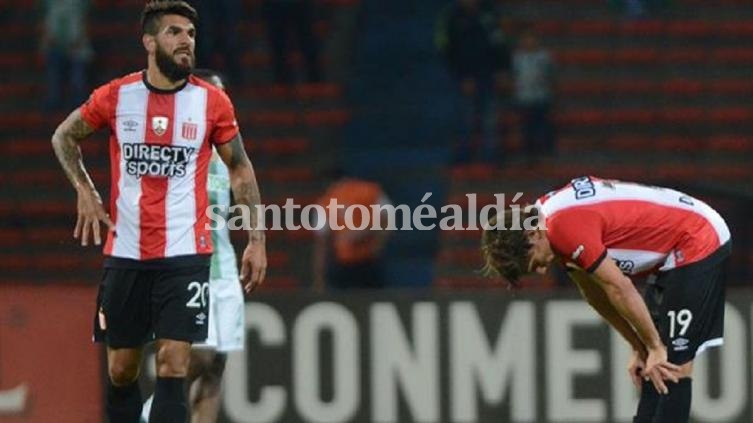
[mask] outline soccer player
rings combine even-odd
[[[691,378],[694,358],[706,349],[722,345],[725,295],[725,269],[731,250],[730,232],[721,216],[707,204],[683,193],[670,189],[582,176],[573,180],[563,188],[541,197],[533,208],[523,211],[511,209],[491,220],[482,235],[482,250],[488,274],[502,276],[514,285],[521,275],[534,272],[545,273],[555,262],[563,265],[590,305],[632,345],[633,352],[628,368],[632,382],[642,391],[634,422],[688,422],[691,402]],[[642,300],[630,279],[630,275],[647,275],[647,287]]]
[[[189,389],[189,402],[191,410],[191,421],[197,423],[216,422],[220,408],[221,381],[224,370],[228,352],[242,350],[245,342],[244,300],[242,290],[238,280],[236,258],[227,226],[212,230],[212,241],[214,249],[210,266],[208,338],[205,342],[193,345],[187,378]],[[210,163],[208,186],[210,206],[221,206],[217,212],[227,221],[230,204],[230,184],[228,170],[215,150]],[[219,74],[207,69],[195,69],[191,74],[223,90],[225,86]],[[142,414],[142,421],[148,422],[153,396],[145,402]]]
[[[150,416],[152,422],[181,422],[186,420],[187,410],[184,389],[192,343],[207,339],[209,263],[212,251],[212,242],[206,209],[208,205],[207,180],[213,145],[228,168],[230,183],[236,202],[249,208],[253,224],[258,222],[256,205],[260,203],[260,196],[252,165],[244,149],[231,102],[222,90],[191,75],[194,66],[195,26],[198,18],[194,9],[184,1],[150,1],[145,6],[142,16],[142,42],[147,54],[147,69],[112,81],[96,89],[86,103],[71,113],[56,129],[52,141],[56,155],[78,195],[78,218],[73,235],[86,247],[92,239],[97,246],[101,243],[100,224],[104,223],[109,229],[104,247],[105,260],[94,325],[94,338],[106,344],[109,379],[106,412],[111,422],[138,422],[142,406],[137,380],[144,343],[155,337],[157,377],[153,407]],[[106,127],[110,128],[111,181],[110,218],[83,164],[79,143],[96,130]],[[264,281],[267,262],[264,232],[253,225],[241,261],[240,279],[248,293]]]

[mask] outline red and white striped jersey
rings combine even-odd
[[[565,187],[541,197],[537,203],[545,218],[548,239],[553,250],[566,263],[572,263],[592,272],[607,255],[614,260],[624,273],[633,275],[656,271],[662,271],[696,262],[706,257],[730,240],[730,232],[722,217],[706,203],[678,191],[670,189],[612,180],[604,180],[594,177],[583,177],[575,179]]]
[[[82,118],[94,129],[107,127],[111,130],[110,143],[111,179],[110,213],[116,228],[115,233],[109,232],[103,253],[110,257],[140,260],[164,259],[182,256],[212,254],[211,233],[205,228],[208,221],[205,211],[208,205],[207,185],[208,169],[212,151],[211,144],[224,144],[233,139],[239,132],[232,103],[223,91],[191,75],[184,86],[168,91],[158,89],[147,83],[145,72],[139,72],[112,81],[96,89],[81,109]]]

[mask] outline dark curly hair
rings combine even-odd
[[[163,15],[180,15],[190,20],[194,25],[198,25],[198,14],[195,9],[191,5],[184,1],[172,0],[151,0],[146,3],[141,16],[141,22],[142,30],[145,34],[156,35],[159,30],[159,22]]]
[[[484,229],[481,240],[481,253],[485,263],[480,272],[487,277],[503,277],[513,287],[517,287],[520,277],[527,272],[528,256],[531,246],[526,230],[520,225],[524,221],[528,221],[532,218],[539,218],[538,209],[534,207],[527,207],[519,210],[509,209],[502,214],[492,217]],[[503,219],[500,226],[498,222],[499,218]]]

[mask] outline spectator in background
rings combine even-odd
[[[555,133],[552,112],[555,80],[553,60],[549,51],[541,46],[538,36],[528,29],[522,36],[513,57],[513,73],[515,89],[515,100],[519,111],[524,148],[527,158],[531,160],[543,155],[551,155],[555,153]]]
[[[313,6],[311,0],[265,0],[263,6],[263,14],[267,23],[267,32],[270,45],[276,83],[283,84],[290,84],[294,82],[294,78],[288,62],[288,58],[291,51],[290,44],[291,38],[294,34],[303,57],[306,68],[306,78],[309,83],[320,82],[322,78],[319,60],[319,45],[313,31],[314,20],[313,15]]]
[[[197,32],[197,62],[200,67],[224,68],[232,83],[239,84],[243,82],[243,74],[241,65],[242,51],[239,41],[238,25],[242,17],[242,10],[241,0],[196,0],[192,2],[201,18]],[[217,66],[213,61],[215,54],[219,54],[224,62],[224,66]]]
[[[500,19],[493,3],[483,0],[459,0],[447,6],[438,18],[435,35],[436,46],[445,59],[450,72],[458,85],[461,124],[455,161],[461,163],[471,160],[471,145],[480,138],[482,144],[481,157],[487,160],[493,160],[497,155],[497,121],[495,92],[497,83],[508,69],[510,61],[508,43],[500,25]]]
[[[46,106],[49,111],[78,104],[84,100],[87,94],[86,67],[93,54],[89,41],[87,31],[87,14],[89,6],[89,0],[43,0],[40,4],[42,8],[44,19],[41,43],[41,50],[46,60],[47,86],[47,93]],[[65,102],[63,98],[67,80],[70,84],[70,91]]]
[[[337,170],[333,173],[334,181],[317,202],[327,211],[327,216],[318,216],[327,219],[327,223],[316,234],[313,256],[313,283],[315,291],[322,292],[326,284],[336,289],[363,288],[382,288],[385,284],[383,273],[382,252],[387,240],[389,232],[385,230],[372,230],[372,205],[389,205],[390,201],[385,194],[379,184],[346,176],[343,171]],[[352,210],[352,227],[347,229],[346,211],[350,206]],[[387,211],[382,211],[379,222],[387,222]],[[344,229],[336,230],[330,227],[330,222],[335,222]],[[333,201],[344,208],[326,208]],[[365,206],[368,212],[364,214],[364,209],[358,205]],[[362,226],[366,229],[352,229]],[[338,213],[331,217],[329,213]]]

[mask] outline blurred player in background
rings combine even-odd
[[[216,422],[220,408],[221,383],[228,352],[243,350],[245,342],[244,300],[241,286],[238,281],[237,261],[227,226],[212,230],[212,242],[214,249],[210,267],[208,336],[206,342],[193,345],[187,379],[189,390],[189,403],[191,411],[191,423]],[[217,213],[227,221],[230,204],[230,181],[228,169],[215,150],[210,163],[207,190],[208,188],[210,206],[221,206]],[[223,90],[225,86],[219,74],[208,69],[195,69],[191,74]],[[142,414],[142,422],[148,422],[153,396],[146,401]]]
[[[104,250],[105,268],[98,298],[94,332],[95,340],[106,342],[109,379],[106,412],[111,422],[138,422],[142,408],[142,400],[137,381],[140,370],[143,345],[155,336],[157,377],[150,422],[185,422],[187,413],[184,389],[192,343],[207,340],[209,260],[213,249],[209,227],[207,181],[213,145],[229,170],[229,178],[236,201],[250,209],[252,222],[258,222],[256,205],[261,201],[252,165],[244,149],[231,102],[222,90],[191,75],[194,65],[195,27],[198,17],[194,9],[184,1],[148,1],[142,13],[142,42],[147,53],[148,69],[112,81],[95,90],[87,102],[73,112],[59,125],[52,138],[55,153],[78,195],[78,218],[74,235],[85,247],[92,237],[95,244],[100,245],[100,221],[109,228]],[[104,209],[100,197],[83,164],[79,143],[95,131],[105,127],[110,128],[111,177],[111,219]],[[267,269],[264,232],[250,227],[248,244],[243,254],[240,277],[248,293],[263,281]]]
[[[723,343],[725,288],[725,270],[731,251],[730,232],[721,216],[705,203],[675,190],[582,176],[561,189],[541,197],[534,208],[517,214],[511,209],[490,221],[482,236],[482,248],[487,274],[502,276],[514,285],[521,275],[535,272],[544,273],[556,262],[564,266],[588,303],[630,343],[633,353],[628,368],[631,378],[641,394],[634,422],[680,423],[689,421],[691,397],[691,377],[694,358],[706,349]],[[649,275],[643,301],[628,275]],[[535,225],[520,225],[527,220]]]

